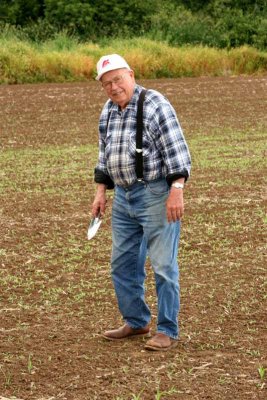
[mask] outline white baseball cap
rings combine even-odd
[[[110,54],[112,55],[108,55],[101,57],[97,64],[97,75],[96,80],[100,80],[103,74],[104,74],[109,71],[118,69],[123,68],[125,68],[131,71],[131,69],[127,63],[124,59],[124,58],[117,54]]]

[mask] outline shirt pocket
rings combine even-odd
[[[131,157],[135,157],[136,155],[136,132],[130,132],[128,142],[128,152]],[[148,137],[147,134],[143,133],[143,146],[142,144],[143,156],[144,158],[148,158],[151,153],[151,141]]]

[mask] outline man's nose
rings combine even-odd
[[[119,86],[120,85],[116,82],[115,81],[111,81],[111,86],[112,90],[115,85],[115,88]]]

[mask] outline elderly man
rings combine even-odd
[[[175,112],[168,100],[157,91],[147,90],[142,108],[142,150],[136,147],[137,113],[139,97],[144,88],[136,84],[133,71],[122,57],[116,54],[101,57],[97,65],[97,75],[96,79],[100,81],[109,99],[104,106],[99,120],[99,158],[95,171],[96,193],[92,208],[92,216],[104,215],[106,206],[106,190],[115,187],[115,191],[112,209],[112,244],[111,273],[119,308],[125,323],[117,329],[106,331],[103,335],[105,339],[117,341],[136,336],[150,336],[150,328],[151,312],[145,301],[145,291],[144,287],[146,254],[149,255],[155,278],[158,311],[156,333],[144,344],[147,350],[168,350],[176,345],[179,334],[178,324],[179,300],[179,272],[177,259],[180,229],[180,221],[184,212],[183,190],[185,181],[189,178],[191,164],[189,151]],[[137,176],[136,163],[138,153],[142,155],[141,178]]]

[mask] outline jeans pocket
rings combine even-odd
[[[166,179],[162,179],[158,180],[150,182],[147,183],[147,187],[150,192],[152,194],[160,196],[166,194],[166,196],[169,192],[169,187],[167,183]]]

